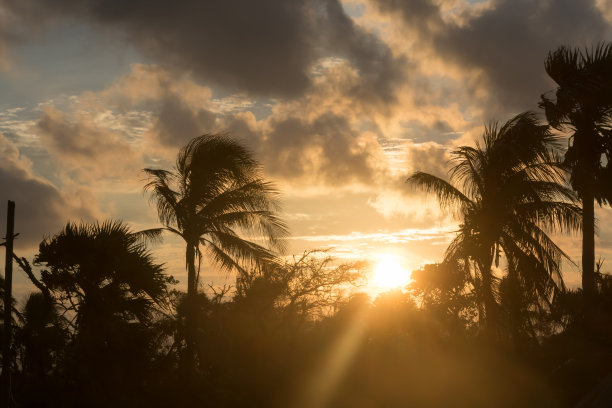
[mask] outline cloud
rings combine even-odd
[[[364,101],[371,103],[382,109],[385,105],[394,104],[396,100],[395,90],[403,81],[408,62],[405,57],[393,55],[389,47],[375,35],[365,31],[357,26],[344,12],[339,1],[325,0],[326,17],[325,22],[318,31],[333,54],[344,57],[352,63],[359,73],[360,80],[359,84],[351,89],[349,96]]]
[[[194,110],[176,94],[166,94],[161,103],[161,107],[156,116],[152,131],[159,142],[166,146],[183,146],[192,138],[211,131],[214,127],[216,114],[207,109],[200,109]]]
[[[124,178],[128,176],[136,177],[143,165],[142,159],[125,140],[124,135],[118,131],[113,131],[106,127],[101,126],[96,122],[100,119],[85,112],[80,112],[73,117],[47,106],[37,125],[39,134],[42,142],[59,162],[60,167],[69,172],[78,182],[90,184],[101,179]]]
[[[421,171],[429,173],[442,178],[447,178],[447,174],[449,169],[449,152],[447,148],[435,142],[428,142],[424,143],[416,143],[408,146],[406,150],[408,157],[408,161],[412,168],[412,172],[417,171]]]
[[[450,139],[454,138],[457,134],[448,122],[442,119],[435,119],[431,125],[420,120],[413,119],[402,125],[405,127],[405,136],[417,143],[422,142],[433,141],[438,143],[442,143],[446,142]]]
[[[380,242],[389,244],[392,243],[409,243],[415,241],[439,241],[448,242],[451,235],[454,231],[454,226],[446,226],[444,227],[414,228],[404,229],[391,232],[377,232],[373,233],[351,232],[350,234],[336,235],[311,235],[290,237],[293,240],[321,241],[337,241],[341,242],[352,241],[361,241]]]
[[[373,181],[376,152],[382,153],[374,135],[355,130],[346,118],[331,113],[321,115],[309,120],[290,117],[278,120],[274,117],[269,123],[271,130],[267,133],[260,151],[268,172],[288,179],[306,176],[335,185],[356,181],[367,185]]]
[[[212,92],[209,87],[197,85],[189,75],[174,75],[158,65],[132,64],[129,73],[119,78],[112,84],[100,92],[85,92],[78,98],[79,102],[75,108],[77,112],[109,111],[121,115],[126,119],[132,114],[139,114],[144,119],[134,125],[125,120],[118,126],[125,133],[134,133],[135,128],[140,129],[141,136],[165,150],[175,150],[186,144],[191,138],[207,133],[219,131],[218,118],[226,111],[237,105],[248,103],[236,97],[216,101],[212,99]],[[156,146],[147,146],[154,149]]]
[[[410,27],[422,32],[427,32],[437,25],[442,23],[439,6],[430,0],[414,0],[410,1],[392,0],[374,0],[374,3],[379,7],[381,11],[388,13],[398,13],[406,23]]]
[[[395,220],[400,219],[410,219],[413,226],[417,228],[426,228],[432,225],[452,224],[452,217],[440,210],[439,205],[435,200],[419,191],[397,188],[399,189],[387,189],[382,191],[368,201],[368,205],[387,219]]]
[[[376,195],[368,200],[368,204],[387,219],[392,219],[398,217],[409,217],[414,225],[428,225],[451,222],[450,215],[440,211],[437,201],[420,190],[405,182],[414,171],[420,171],[432,174],[443,179],[448,179],[449,157],[449,148],[435,142],[415,143],[409,139],[387,140],[385,151],[391,164],[391,177],[386,178],[383,183],[379,183]]]
[[[263,164],[267,174],[277,179],[338,186],[348,183],[370,184],[385,171],[383,152],[378,140],[381,134],[367,129],[364,110],[345,94],[354,83],[349,79],[340,83],[335,82],[335,77],[347,67],[341,63],[322,68],[314,88],[300,98],[290,101],[278,101],[268,108],[267,115],[257,119],[253,111],[262,110],[262,105],[239,97],[229,97],[222,100],[214,99],[210,89],[196,84],[187,76],[173,74],[158,66],[133,65],[131,72],[100,92],[87,92],[75,99],[74,113],[67,114],[48,108],[38,125],[44,143],[59,157],[73,158],[76,164],[80,159],[109,157],[108,163],[126,162],[134,153],[124,140],[134,128],[127,121],[130,112],[139,112],[144,120],[136,126],[141,135],[136,145],[147,147],[148,156],[162,156],[172,161],[178,149],[192,138],[206,133],[227,132],[249,147]],[[93,120],[91,112],[114,112],[115,117],[124,119],[115,125],[115,131],[103,126],[104,122]],[[335,88],[327,85],[335,83]]]
[[[312,87],[302,97],[287,101],[257,101],[238,95],[216,100],[211,89],[197,84],[190,76],[170,72],[157,65],[133,64],[130,72],[99,92],[87,92],[72,98],[73,103],[66,113],[48,107],[38,122],[38,131],[43,142],[65,170],[64,175],[78,182],[92,184],[109,177],[136,180],[135,175],[141,167],[170,167],[177,152],[190,138],[206,133],[226,131],[250,148],[262,163],[267,175],[287,186],[299,184],[301,193],[308,189],[322,191],[329,188],[359,191],[394,188],[405,189],[404,183],[396,184],[398,174],[403,181],[412,168],[445,175],[444,143],[452,142],[456,136],[454,129],[465,128],[465,124],[442,108],[428,108],[426,113],[411,110],[407,116],[384,117],[349,96],[358,79],[353,68],[343,60],[329,59],[320,64]],[[414,143],[434,139],[439,143]],[[139,155],[139,151],[147,151],[146,156]],[[387,132],[399,136],[389,138]]]
[[[6,138],[0,134],[0,188],[0,229],[6,232],[6,213],[7,199],[16,202],[15,231],[20,234],[15,243],[17,250],[30,248],[38,244],[46,234],[55,233],[69,219],[77,219],[90,220],[96,217],[96,202],[88,192],[81,189],[68,192],[61,192],[53,185],[47,181],[32,174],[31,165],[27,160],[21,156],[16,146]]]
[[[429,0],[408,1],[384,0],[372,0],[382,12],[398,17],[410,31],[420,38],[417,47],[426,48],[446,65],[459,67],[468,81],[464,84],[476,92],[480,89],[487,89],[488,98],[479,101],[487,116],[535,108],[540,94],[550,89],[553,85],[542,68],[546,54],[561,45],[580,46],[590,45],[609,38],[611,26],[594,0],[577,1],[569,0],[500,0],[488,2],[485,6],[464,4],[452,11],[445,2]]]
[[[193,74],[197,79],[215,83],[233,92],[244,91],[258,95],[292,98],[303,94],[312,83],[311,69],[322,58],[336,56],[348,60],[360,73],[360,84],[353,90],[356,95],[367,97],[375,103],[382,101],[393,102],[395,83],[402,79],[404,58],[394,56],[388,47],[373,34],[361,29],[345,12],[339,0],[303,0],[297,1],[273,0],[254,2],[250,0],[231,0],[219,2],[191,0],[173,4],[163,0],[135,1],[97,0],[85,2],[77,0],[62,0],[51,2],[40,0],[7,1],[5,8],[18,19],[12,25],[15,31],[28,32],[17,27],[41,26],[70,18],[85,22],[92,22],[108,35],[114,33],[132,44],[146,56],[172,70]]]

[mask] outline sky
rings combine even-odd
[[[58,232],[68,220],[89,222],[109,218],[123,219],[135,230],[159,226],[154,208],[142,191],[145,167],[171,169],[178,150],[189,140],[204,133],[227,132],[250,148],[282,195],[283,216],[292,231],[288,255],[324,247],[343,260],[372,259],[388,253],[397,257],[407,271],[441,260],[458,222],[439,210],[436,201],[404,184],[408,175],[418,170],[445,177],[450,150],[478,139],[485,123],[502,122],[525,110],[536,110],[540,95],[555,88],[542,67],[547,53],[562,45],[581,47],[612,40],[612,1],[608,0],[364,0],[283,0],[169,1],[67,0],[0,0],[0,231],[5,231],[6,200],[16,201],[17,253],[32,258],[41,240]],[[153,253],[179,281],[185,282],[184,247],[170,236]],[[598,208],[599,226],[597,257],[612,259],[612,233],[605,228],[612,220],[612,210]],[[579,264],[580,237],[557,237],[562,248]],[[201,281],[217,284],[233,279],[206,266]],[[574,287],[580,282],[577,266],[565,265],[566,282]],[[24,277],[16,277],[16,292],[31,290]]]

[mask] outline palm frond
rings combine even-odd
[[[221,252],[231,259],[233,263],[229,263],[223,258],[218,259],[223,262],[219,265],[222,269],[230,271],[235,265],[262,265],[277,264],[279,261],[275,254],[266,248],[250,241],[241,238],[230,232],[215,231],[208,234],[199,241],[204,246],[205,250],[209,250],[208,246],[214,249],[219,257]],[[229,265],[231,268],[227,269]]]
[[[137,239],[141,244],[145,245],[155,244],[159,244],[163,242],[163,238],[162,236],[163,232],[167,230],[165,227],[163,228],[155,228],[143,230],[131,233],[131,235]]]
[[[431,194],[435,194],[439,201],[441,207],[453,211],[470,206],[473,202],[456,188],[446,181],[436,176],[422,172],[416,172],[408,178],[406,182],[418,187]]]
[[[156,203],[159,218],[162,223],[167,226],[176,225],[181,210],[178,204],[179,194],[170,187],[170,180],[175,177],[168,171],[157,169],[149,169],[147,168],[142,170],[149,176],[149,181],[145,184],[144,191],[152,193],[150,199]]]
[[[249,150],[226,134],[207,134],[191,140],[178,154],[176,164],[176,171],[180,177],[183,195],[205,200],[218,194],[225,186],[236,182],[243,184],[256,177],[260,172],[260,165],[252,156]]]
[[[449,172],[450,182],[454,184],[462,183],[465,195],[473,199],[477,199],[482,195],[484,188],[484,175],[482,170],[487,167],[487,161],[486,154],[478,147],[462,146],[451,153],[452,159],[456,164]]]
[[[582,210],[580,206],[563,201],[544,201],[540,202],[533,202],[522,204],[516,209],[517,217],[521,219],[534,220],[546,230],[552,232],[557,232],[566,234],[580,232],[582,229]]]
[[[217,230],[222,227],[227,227],[231,228],[238,227],[245,231],[253,231],[266,241],[270,247],[275,249],[282,253],[284,252],[286,243],[285,237],[289,234],[285,222],[278,217],[274,212],[265,210],[255,211],[246,211],[237,211],[224,213],[216,216],[207,223]]]
[[[446,263],[455,263],[465,259],[473,254],[473,248],[469,232],[462,228],[458,231],[456,236],[451,242],[447,248],[445,252],[444,261]]]
[[[277,198],[279,194],[272,184],[261,179],[255,179],[244,183],[236,183],[219,192],[209,200],[199,203],[201,206],[198,211],[198,215],[210,217],[214,217],[219,214],[238,209],[254,210],[264,210],[277,211],[281,208]]]
[[[238,272],[238,274],[242,276],[247,274],[247,270],[235,259],[226,252],[211,242],[206,240],[202,240],[202,244],[204,247],[206,253],[213,263],[217,266],[223,271],[228,272]]]
[[[573,49],[563,46],[561,46],[547,55],[544,66],[546,73],[560,86],[565,86],[571,83],[572,79],[576,76],[582,64],[580,62],[580,58],[581,52],[577,49]]]

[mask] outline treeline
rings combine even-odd
[[[312,251],[288,261],[281,258],[288,229],[278,215],[278,192],[261,175],[261,167],[248,150],[226,135],[207,135],[193,139],[179,153],[173,170],[145,169],[148,179],[145,189],[157,207],[161,228],[135,232],[119,220],[88,224],[68,223],[62,231],[42,241],[33,262],[16,257],[16,261],[37,288],[21,310],[13,307],[14,334],[10,366],[2,369],[12,373],[12,406],[229,406],[297,407],[450,406],[460,407],[573,406],[609,375],[612,364],[612,280],[594,260],[594,203],[607,204],[612,194],[609,160],[612,149],[612,45],[604,44],[581,51],[562,47],[548,55],[544,68],[558,85],[554,99],[547,93],[540,100],[549,124],[541,123],[535,113],[522,113],[502,124],[490,124],[475,146],[462,146],[453,151],[448,180],[417,171],[407,181],[437,196],[442,207],[460,219],[459,229],[440,264],[428,265],[412,273],[413,282],[404,289],[379,295],[375,300],[358,292],[368,270],[364,263],[339,264],[323,251]],[[175,290],[176,282],[152,256],[148,246],[172,233],[184,240],[187,292]],[[566,290],[561,271],[562,262],[572,262],[551,237],[551,233],[583,234],[582,290]],[[237,277],[234,287],[201,289],[200,264],[204,260]],[[569,132],[568,149],[556,131]]]
[[[312,252],[271,268],[256,268],[238,279],[233,294],[220,290],[215,294],[198,293],[194,302],[195,371],[188,375],[185,369],[188,295],[172,289],[175,282],[142,251],[136,261],[127,260],[143,247],[122,223],[83,226],[72,225],[45,243],[35,261],[43,269],[39,283],[50,291],[31,294],[23,310],[15,311],[13,398],[16,406],[242,406],[299,407],[326,406],[368,407],[375,406],[569,406],[593,386],[609,366],[601,348],[595,354],[575,320],[580,311],[574,292],[554,299],[554,313],[524,314],[520,318],[538,326],[539,336],[530,338],[519,350],[503,342],[493,342],[481,335],[478,322],[478,297],[465,289],[470,285],[461,269],[447,269],[449,265],[428,265],[412,273],[414,280],[407,291],[390,291],[372,300],[367,294],[351,294],[351,287],[362,282],[365,264],[337,264],[325,252]],[[70,233],[83,242],[76,253],[60,245]],[[127,251],[118,250],[116,242],[121,240]],[[608,290],[604,296],[612,303],[612,291]]]

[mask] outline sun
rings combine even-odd
[[[411,280],[409,272],[403,268],[397,256],[386,254],[384,255],[380,255],[376,264],[372,280],[372,284],[381,289],[388,290],[390,289],[401,288],[407,285]]]

